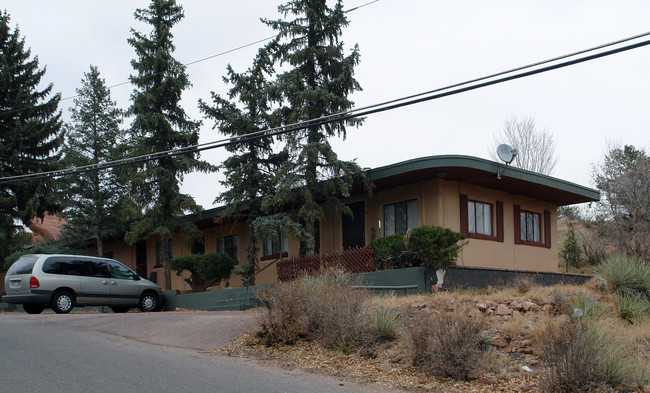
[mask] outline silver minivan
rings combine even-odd
[[[141,277],[116,260],[90,256],[53,254],[32,254],[23,256],[13,263],[6,273],[5,286],[6,295],[1,297],[4,302],[14,304],[22,304],[25,312],[36,315],[49,306],[57,313],[68,313],[76,306],[109,306],[115,312],[125,312],[137,306],[142,312],[158,311],[161,307],[163,296],[158,285]]]

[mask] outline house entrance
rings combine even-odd
[[[142,277],[147,278],[147,246],[146,241],[140,241],[136,243],[135,251],[135,255],[136,273]]]
[[[342,225],[343,249],[361,248],[365,246],[365,209],[364,202],[358,202],[347,206],[352,212],[352,216],[344,215],[342,217]]]

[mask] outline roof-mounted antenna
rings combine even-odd
[[[497,154],[500,159],[505,162],[506,168],[514,160],[517,155],[517,150],[506,144],[502,144],[497,147]],[[497,172],[497,178],[500,180],[505,168],[499,168]]]

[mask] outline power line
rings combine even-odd
[[[507,76],[502,76],[508,74],[572,57],[576,55],[607,47],[634,39],[650,35],[650,32],[607,44],[600,45],[591,49],[578,52],[525,66],[437,89],[365,107],[279,127],[267,129],[241,136],[223,139],[179,149],[160,152],[93,165],[34,174],[0,178],[0,184],[2,184],[75,174],[150,161],[162,158],[194,153],[267,137],[277,136],[312,126],[319,126],[331,123],[374,114],[466,92],[493,85],[589,61],[645,46],[650,45],[650,40],[643,41],[602,52],[570,60],[540,68]]]

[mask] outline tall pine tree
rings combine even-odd
[[[343,29],[348,23],[341,0],[336,1],[334,8],[329,8],[325,0],[292,0],[278,8],[285,20],[262,20],[278,32],[277,47],[273,54],[278,63],[291,69],[278,75],[277,83],[281,90],[283,106],[280,111],[286,124],[309,120],[351,109],[354,105],[347,95],[362,89],[354,77],[354,69],[359,61],[359,51],[356,45],[349,55],[345,55],[343,42],[339,39]],[[306,255],[313,255],[318,222],[324,218],[323,203],[336,211],[350,213],[341,200],[349,195],[355,179],[362,179],[369,188],[369,181],[362,170],[355,162],[339,160],[328,139],[335,136],[346,138],[346,126],[358,126],[363,119],[350,119],[322,125],[314,125],[286,136],[286,149],[290,157],[277,174],[279,179],[275,194],[265,199],[265,206],[293,206],[303,226],[301,252]],[[289,15],[295,19],[286,20]]]
[[[17,28],[12,31],[9,25],[10,18],[6,11],[0,14],[0,178],[48,171],[57,169],[61,153],[60,148],[63,141],[61,114],[58,109],[60,94],[51,95],[53,85],[49,84],[41,89],[39,85],[46,71],[44,67],[40,70],[37,57],[32,58],[30,49],[26,48]],[[50,179],[41,179],[36,181],[20,182],[0,184],[0,256],[2,260],[13,247],[12,240],[20,226],[19,222],[27,226],[35,216],[43,216],[45,212],[56,212],[59,207],[55,182]]]
[[[127,41],[134,47],[137,58],[131,62],[136,74],[129,77],[135,88],[131,98],[133,102],[128,113],[134,117],[131,129],[132,154],[141,155],[193,146],[198,143],[200,122],[190,120],[180,105],[181,93],[191,85],[184,66],[171,55],[175,49],[172,39],[171,29],[184,17],[183,8],[173,0],[153,0],[148,8],[135,11],[135,19],[150,24],[151,30],[148,36],[132,29],[133,36]],[[188,211],[199,212],[200,208],[191,196],[180,193],[180,184],[185,174],[195,171],[207,172],[214,169],[209,163],[199,160],[197,153],[166,157],[138,165],[132,174],[133,192],[145,210],[143,218],[135,222],[125,237],[128,242],[133,243],[140,239],[157,238],[160,242],[164,281],[163,289],[171,289],[168,242],[177,227],[188,243],[200,238],[200,232],[194,224],[183,222],[178,218]]]
[[[281,163],[287,158],[283,155],[273,153],[271,137],[244,139],[253,134],[259,136],[262,130],[274,127],[277,123],[277,114],[273,113],[273,104],[279,100],[275,87],[268,79],[274,72],[272,61],[269,57],[269,49],[273,46],[260,49],[251,67],[245,73],[236,73],[229,64],[224,81],[232,86],[226,99],[212,92],[213,107],[200,100],[201,111],[209,118],[215,121],[220,132],[227,136],[242,137],[226,148],[232,155],[221,164],[227,179],[221,183],[227,188],[216,200],[227,205],[227,218],[235,220],[246,220],[249,228],[248,239],[246,244],[247,258],[240,271],[243,281],[249,284],[254,284],[254,275],[256,270],[258,249],[256,245],[261,235],[254,224],[256,220],[265,215],[262,211],[262,199],[274,189],[273,178]],[[238,105],[231,100],[238,100]]]
[[[111,99],[109,90],[97,67],[91,65],[89,73],[84,73],[80,88],[76,90],[77,96],[74,100],[75,107],[71,108],[71,123],[66,126],[65,166],[81,166],[94,165],[120,158],[124,143],[125,133],[121,128],[123,113]],[[113,168],[104,170],[87,172],[68,179],[69,183],[68,191],[69,197],[65,212],[66,222],[63,233],[66,242],[75,244],[80,243],[85,244],[91,236],[95,239],[97,256],[103,255],[103,238],[108,235],[109,231],[130,218],[122,214],[123,198],[128,198],[127,185]]]

